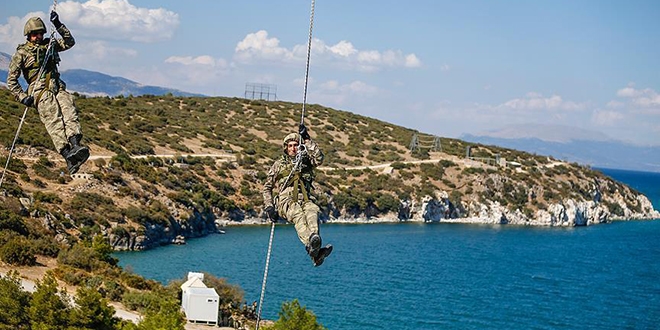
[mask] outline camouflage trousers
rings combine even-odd
[[[78,112],[75,106],[73,95],[64,90],[54,93],[49,90],[45,90],[38,101],[37,108],[40,118],[52,140],[57,151],[60,152],[69,143],[68,138],[75,135],[82,134],[78,116]]]
[[[286,198],[279,201],[278,206],[278,213],[288,221],[288,222],[293,223],[300,241],[306,246],[308,245],[310,236],[314,233],[319,233],[318,215],[321,209],[311,201],[302,201],[296,202],[289,198]]]

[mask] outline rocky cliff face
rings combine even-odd
[[[219,226],[213,213],[201,213],[194,209],[192,213],[188,218],[180,219],[169,218],[169,225],[149,223],[145,225],[144,231],[132,232],[124,232],[120,234],[114,233],[109,229],[105,231],[109,239],[111,246],[116,250],[143,250],[170,244],[185,244],[185,239],[207,236],[207,235],[220,232]]]
[[[448,192],[438,190],[434,196],[426,196],[419,202],[405,200],[401,202],[398,211],[385,214],[379,213],[377,207],[369,207],[365,213],[355,214],[342,209],[337,209],[332,202],[323,210],[319,220],[325,222],[336,223],[411,222],[443,222],[485,224],[503,224],[533,226],[585,226],[610,222],[614,220],[645,219],[660,219],[660,212],[656,211],[647,197],[630,190],[615,190],[611,193],[602,192],[599,188],[595,188],[592,200],[582,201],[571,198],[550,205],[531,214],[507,207],[496,201],[465,200],[458,205],[451,202]],[[165,197],[157,197],[168,208],[170,216],[167,223],[147,223],[135,231],[117,230],[117,223],[101,229],[115,250],[143,250],[170,244],[185,244],[186,239],[206,236],[210,234],[221,232],[223,226],[247,224],[266,224],[265,216],[242,211],[237,209],[230,212],[222,212],[216,209],[205,212],[201,212],[194,208],[178,208],[176,204]],[[52,214],[34,211],[29,216],[40,220],[45,228],[54,233],[59,241],[65,242],[69,239],[65,231]],[[21,199],[25,212],[33,202],[28,199]],[[617,207],[616,215],[609,207]]]
[[[440,192],[435,197],[426,196],[420,206],[404,200],[399,215],[399,219],[405,221],[432,222],[454,222],[543,226],[584,226],[609,222],[614,220],[633,219],[660,219],[660,212],[656,211],[646,196],[642,195],[633,196],[639,205],[638,210],[631,210],[621,194],[616,194],[608,199],[623,210],[623,215],[614,215],[606,205],[599,199],[588,201],[579,201],[572,199],[567,199],[559,203],[549,205],[547,210],[538,210],[533,216],[529,216],[517,209],[512,211],[496,202],[483,203],[478,201],[469,201],[464,209],[458,208],[450,202],[446,192]],[[603,196],[599,191],[595,196]]]

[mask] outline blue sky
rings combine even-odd
[[[366,0],[320,0],[316,2],[308,102],[353,112],[440,136],[457,137],[464,133],[505,132],[533,136],[539,125],[558,125],[571,128],[555,131],[565,135],[572,130],[593,136],[604,136],[641,145],[660,145],[660,1],[560,0],[516,1]],[[92,0],[58,1],[58,13],[77,39],[77,46],[63,54],[61,69],[81,68],[127,78],[145,84],[164,86],[210,95],[243,97],[246,82],[275,83],[280,100],[301,102],[311,1]],[[0,5],[0,51],[11,54],[23,39],[22,28],[27,18],[37,14],[45,18],[53,3],[45,0],[2,1]],[[535,128],[525,133],[523,126]]]

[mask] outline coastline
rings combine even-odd
[[[540,224],[540,222],[532,221],[524,224],[516,223],[496,222],[487,218],[471,217],[463,218],[443,219],[439,221],[402,220],[391,218],[354,218],[356,219],[347,218],[324,220],[319,222],[324,225],[337,224],[348,224],[363,225],[388,223],[395,224],[436,224],[440,223],[455,224],[490,225],[503,225],[527,227],[533,226],[536,227],[567,227],[567,225]],[[247,218],[243,221],[221,220],[217,220],[216,223],[220,231],[226,227],[249,226],[268,226],[272,223],[264,219],[258,218]],[[614,217],[605,222],[596,223],[585,225],[571,225],[575,227],[583,227],[598,224],[608,224],[613,222],[640,221],[653,221],[660,220],[660,217],[656,218],[638,218]],[[275,225],[292,225],[291,223],[281,220]]]

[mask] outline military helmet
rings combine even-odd
[[[47,32],[46,27],[44,23],[41,18],[37,17],[31,17],[26,23],[24,27],[24,36],[28,36],[29,34],[39,32],[43,32],[44,34]]]
[[[300,141],[301,138],[299,134],[297,133],[290,133],[285,137],[283,141],[283,144],[286,148],[287,143],[294,140],[296,141]]]

